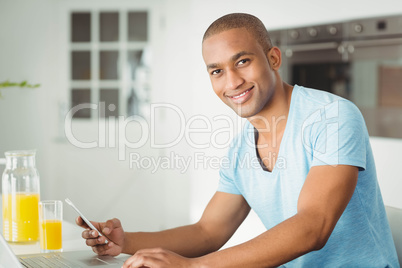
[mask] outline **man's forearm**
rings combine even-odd
[[[194,224],[157,232],[125,232],[125,245],[123,249],[123,253],[134,254],[138,249],[161,247],[172,251],[186,257],[199,257],[217,250],[221,247],[213,244],[209,239],[202,227],[198,224]]]
[[[197,267],[228,267],[232,268],[237,267],[275,267],[292,260],[308,252],[319,249],[322,245],[317,236],[317,230],[311,222],[311,218],[298,215],[296,215],[281,223],[257,237],[240,245],[216,252],[207,255],[196,259]]]

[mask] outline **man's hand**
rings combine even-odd
[[[86,244],[91,247],[94,252],[99,255],[107,255],[116,256],[120,254],[123,250],[125,239],[125,235],[119,219],[113,219],[103,223],[95,222],[90,222],[105,236],[100,236],[96,230],[91,230],[81,217],[76,217],[76,224],[88,230],[82,231],[82,237],[86,240]],[[104,244],[107,236],[108,243]]]
[[[136,252],[133,256],[126,260],[122,268],[139,268],[143,267],[156,268],[167,268],[171,267],[178,268],[189,268],[193,267],[195,259],[186,258],[179,255],[170,251],[160,248],[152,248],[150,249],[143,249]]]

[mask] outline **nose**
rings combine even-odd
[[[244,82],[244,80],[239,73],[235,70],[228,70],[226,73],[226,90],[235,90],[239,88]]]

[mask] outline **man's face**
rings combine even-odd
[[[274,92],[276,84],[276,78],[274,70],[270,66],[269,59],[271,51],[266,55],[261,47],[250,33],[244,28],[238,28],[225,31],[211,36],[203,42],[202,52],[212,84],[213,89],[220,99],[235,111],[239,116],[247,118],[258,114],[266,105]]]

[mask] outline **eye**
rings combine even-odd
[[[250,61],[249,59],[240,59],[242,60],[238,61],[237,65],[243,65]]]
[[[211,75],[216,75],[222,72],[222,70],[220,69],[215,69],[217,70],[213,70],[211,73]]]

